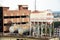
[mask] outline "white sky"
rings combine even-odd
[[[36,0],[37,3],[37,10],[43,10],[50,9],[54,11],[60,11],[60,0]],[[25,5],[25,4],[28,5],[29,9],[30,10],[34,10],[34,2],[35,0],[0,0],[0,5],[7,6],[9,6],[11,10],[12,9],[18,9],[18,5],[22,4]]]

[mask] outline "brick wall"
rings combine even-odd
[[[4,31],[7,31],[9,29],[8,24],[9,21],[11,21],[13,25],[14,24],[19,24],[17,25],[23,24],[21,25],[29,24],[30,18],[30,13],[31,11],[27,9],[24,9],[24,6],[27,7],[25,5],[23,6],[22,4],[21,8],[21,10],[19,5],[19,10],[8,10],[9,8],[8,7],[4,7],[3,10],[3,27]],[[25,22],[27,23],[22,23]],[[28,25],[28,27],[29,27],[29,26]]]

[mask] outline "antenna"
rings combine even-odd
[[[36,9],[36,0],[35,1],[35,11]]]

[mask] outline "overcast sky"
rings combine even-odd
[[[35,0],[0,0],[0,5],[3,6],[9,6],[11,11],[13,9],[18,9],[18,5],[23,4],[24,5],[28,5],[29,9],[30,10],[34,10],[34,5],[35,3],[34,2]],[[37,10],[42,10],[51,9],[53,11],[60,11],[60,0],[36,0],[37,3],[36,2],[37,6]]]

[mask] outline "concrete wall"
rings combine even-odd
[[[59,40],[59,38],[50,38],[52,39],[48,39],[51,40]]]
[[[0,40],[18,40],[16,39],[23,40],[21,39],[26,40],[39,40],[39,39],[27,38],[20,38],[8,37],[1,37]]]

